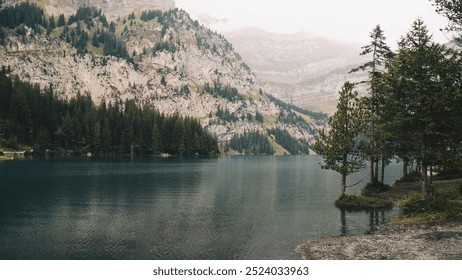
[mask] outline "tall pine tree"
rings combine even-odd
[[[365,81],[369,86],[370,96],[365,99],[366,108],[369,110],[368,128],[366,132],[366,136],[369,140],[363,148],[366,156],[370,163],[370,180],[371,184],[376,184],[379,180],[379,159],[382,163],[382,178],[381,182],[383,182],[385,162],[388,156],[387,147],[383,132],[379,131],[381,111],[380,101],[381,97],[380,86],[385,63],[392,59],[393,53],[386,43],[386,38],[379,24],[370,33],[371,40],[370,44],[362,47],[363,51],[359,54],[362,56],[371,56],[371,60],[362,65],[357,68],[351,70],[351,72],[364,71],[368,72],[369,79]]]
[[[357,172],[365,168],[365,164],[362,156],[360,152],[361,140],[360,140],[364,127],[363,121],[364,117],[364,111],[359,102],[358,94],[354,89],[353,84],[346,82],[340,92],[340,97],[337,106],[337,112],[329,119],[328,124],[331,130],[319,129],[319,137],[315,144],[314,148],[315,152],[323,156],[324,160],[323,169],[328,169],[333,170],[341,174],[341,197],[345,196],[347,187],[346,182],[347,176]]]
[[[433,42],[428,30],[421,19],[417,19],[413,24],[411,29],[399,44],[399,49],[395,58],[387,67],[387,71],[384,80],[388,95],[385,101],[385,115],[388,120],[387,129],[394,138],[396,154],[400,157],[416,160],[421,165],[422,191],[425,196],[430,198],[433,194],[432,183],[432,172],[434,167],[447,165],[447,160],[456,155],[460,156],[460,135],[460,115],[461,110],[460,71],[460,60],[455,52]]]

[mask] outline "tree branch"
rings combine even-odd
[[[350,186],[345,186],[348,188],[354,187],[355,186],[361,183],[364,179],[361,179],[360,181]]]

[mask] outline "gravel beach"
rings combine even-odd
[[[303,259],[312,260],[462,260],[462,221],[461,223],[432,226],[398,225],[386,225],[373,234],[341,237],[328,237],[317,240],[309,241],[298,246],[297,250]]]

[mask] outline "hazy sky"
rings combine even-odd
[[[391,46],[394,47],[397,40],[408,31],[413,21],[418,17],[423,18],[437,42],[447,42],[446,36],[438,30],[445,27],[447,22],[445,18],[436,13],[434,8],[429,0],[285,0],[281,1],[269,0],[175,0],[178,7],[190,12],[206,13],[215,18],[221,19],[225,18],[229,20],[229,24],[234,27],[243,26],[256,26],[271,32],[282,33],[294,33],[305,31],[313,35],[320,35],[334,39],[364,42],[369,42],[369,33],[377,24],[381,25]]]

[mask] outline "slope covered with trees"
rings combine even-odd
[[[0,146],[12,149],[27,146],[32,147],[37,152],[53,151],[57,153],[69,153],[80,154],[90,152],[103,155],[128,154],[135,155],[154,155],[162,153],[167,153],[180,156],[185,155],[215,155],[219,153],[217,139],[205,131],[197,120],[189,117],[182,117],[177,114],[167,116],[146,105],[138,104],[133,100],[119,101],[114,103],[105,101],[96,106],[89,95],[79,94],[68,100],[60,98],[50,89],[43,91],[38,87],[21,81],[16,77],[10,77],[7,69],[1,68],[0,75]]]
[[[216,136],[223,145],[237,135],[259,131],[264,137],[268,137],[268,128],[287,132],[294,140],[312,145],[317,128],[324,125],[325,115],[301,109],[287,104],[262,91],[257,87],[254,74],[234,50],[232,45],[221,35],[206,28],[193,19],[184,11],[177,9],[163,10],[133,11],[117,18],[106,16],[103,10],[86,6],[76,9],[74,13],[47,14],[42,8],[32,1],[0,9],[0,53],[1,65],[11,69],[11,75],[37,86],[43,91],[52,89],[54,93],[68,99],[81,95],[89,95],[97,107],[103,102],[115,104],[133,100],[169,116],[176,114],[200,120],[202,127]],[[288,137],[277,137],[270,141],[272,146],[279,147],[278,141]],[[257,150],[257,147],[244,147],[246,151]],[[252,144],[257,142],[247,141],[245,143]]]

